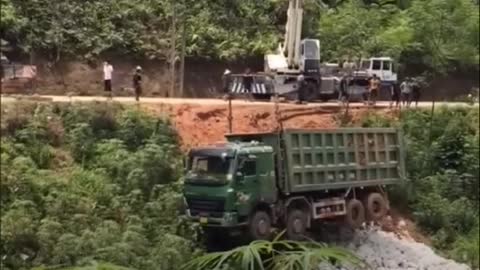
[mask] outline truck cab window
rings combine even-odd
[[[366,60],[363,60],[361,63],[361,68],[364,69],[369,69],[370,67],[370,61]]]
[[[375,70],[380,70],[381,68],[381,61],[379,60],[373,60],[373,62],[372,69]]]
[[[387,61],[384,61],[383,64],[383,68],[381,69],[388,71],[390,70],[391,66],[391,62]]]
[[[242,172],[244,176],[255,176],[256,174],[256,161],[254,160],[246,160],[243,162],[243,166],[241,168],[241,172]]]

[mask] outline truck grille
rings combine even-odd
[[[215,199],[217,200],[209,199],[199,199],[187,198],[187,202],[190,213],[193,216],[201,215],[205,215],[213,217],[221,217],[223,214],[224,209],[225,201],[224,199]]]

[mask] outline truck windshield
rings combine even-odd
[[[364,69],[369,69],[370,67],[370,61],[368,60],[363,60],[361,63],[361,68]]]
[[[192,182],[201,182],[218,183],[222,183],[226,182],[228,173],[229,173],[232,159],[231,157],[209,156],[191,156],[190,159],[187,177],[187,181]]]

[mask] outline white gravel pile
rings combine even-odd
[[[466,264],[459,264],[454,261],[443,258],[436,254],[431,248],[424,244],[408,239],[400,239],[394,233],[390,233],[374,229],[357,231],[352,240],[344,244],[350,250],[357,255],[362,258],[375,270],[402,270],[406,269],[411,270],[471,270]]]

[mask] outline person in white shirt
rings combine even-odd
[[[407,77],[402,83],[400,86],[401,93],[402,99],[402,105],[406,107],[409,107],[411,102],[411,86],[410,78]]]
[[[111,82],[113,70],[113,66],[107,61],[105,61],[103,65],[104,81],[104,91],[108,93],[111,98],[112,95],[112,87]]]

